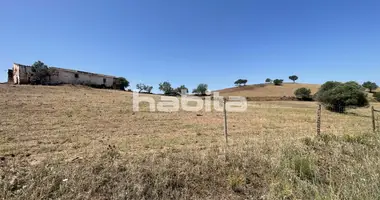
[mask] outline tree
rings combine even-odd
[[[31,84],[48,84],[50,80],[50,76],[53,74],[54,70],[55,69],[51,69],[41,61],[36,61],[31,67],[32,75],[30,80]]]
[[[181,85],[181,86],[176,88],[175,91],[176,93],[181,94],[187,94],[188,92],[188,88],[184,86],[186,85]]]
[[[275,85],[279,86],[283,84],[283,79],[276,79],[274,80],[273,81],[274,85]]]
[[[249,81],[246,79],[242,79],[241,83],[245,86],[247,85],[245,84]]]
[[[136,88],[139,89],[139,93],[142,93],[140,92],[145,91],[147,93],[151,93],[151,91],[153,88],[152,86],[146,85],[142,83],[140,83],[136,85]]]
[[[374,97],[379,103],[380,101],[380,92],[376,92],[374,95]]]
[[[128,80],[123,77],[120,77],[116,79],[115,84],[116,88],[121,90],[125,90],[125,88],[129,87],[129,83],[130,84]]]
[[[194,88],[192,92],[198,95],[200,95],[205,96],[208,88],[208,85],[206,84],[199,84],[195,90]]]
[[[159,90],[163,91],[165,95],[169,95],[173,93],[174,89],[172,88],[170,83],[165,81],[165,82],[159,84]]]
[[[298,76],[294,75],[290,76],[289,75],[289,79],[293,81],[294,84],[297,79],[298,81]]]
[[[233,83],[237,86],[241,86],[243,84],[245,86],[247,82],[247,80],[245,79],[239,79],[237,80]]]
[[[368,82],[364,82],[362,85],[363,87],[369,89],[370,94],[371,93],[378,88],[378,85],[374,82],[366,81]]]
[[[298,88],[294,93],[297,99],[301,100],[308,101],[312,100],[311,94],[311,90],[307,88],[303,87],[302,88]]]
[[[329,81],[324,84],[320,88],[316,95],[316,99],[324,105],[328,110],[341,113],[345,112],[346,108],[349,107],[355,108],[356,107],[363,107],[368,105],[367,95],[364,91],[362,86],[357,83],[353,81],[344,83],[331,81]]]
[[[147,84],[144,88],[145,91],[150,94],[152,89],[153,89],[153,86],[148,86]]]
[[[268,78],[264,81],[267,83],[271,83],[273,81],[269,78]]]

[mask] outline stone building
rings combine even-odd
[[[87,72],[68,69],[59,68],[55,67],[50,67],[53,72],[49,78],[48,82],[52,85],[65,84],[77,84],[97,86],[114,87],[117,81],[117,77]],[[16,84],[30,84],[31,77],[33,76],[32,67],[30,66],[14,63],[12,69],[8,70],[8,82]]]

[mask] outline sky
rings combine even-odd
[[[233,86],[234,81],[240,78],[247,79],[249,84],[262,83],[266,78],[287,80],[290,75],[298,75],[298,82],[309,83],[323,83],[330,80],[363,82],[368,80],[380,83],[380,1],[376,0],[195,0],[68,0],[61,1],[41,0],[0,0],[0,82],[7,81],[7,69],[12,67],[12,62],[31,65],[39,59],[49,66],[59,67],[125,77],[131,82],[131,88],[135,89],[136,84],[142,83],[154,86],[154,92],[158,92],[158,83],[168,80],[174,88],[183,84],[191,90],[201,83],[208,83],[210,91]]]

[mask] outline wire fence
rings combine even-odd
[[[227,143],[227,136],[229,144],[237,141],[240,137],[246,139],[260,138],[274,140],[284,140],[284,138],[300,138],[308,136],[324,134],[341,135],[346,135],[365,134],[373,131],[380,134],[380,107],[376,108],[372,107],[370,108],[348,109],[343,113],[329,111],[323,105],[315,104],[315,102],[250,102],[248,111],[244,113],[223,113],[225,121],[219,121],[224,128],[224,134]],[[221,120],[224,118],[219,115]]]

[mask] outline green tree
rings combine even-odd
[[[165,81],[165,82],[159,84],[159,90],[163,91],[165,95],[169,95],[173,93],[174,91],[174,89],[172,88],[170,83]]]
[[[311,94],[311,90],[307,88],[303,87],[302,88],[298,88],[294,93],[297,99],[301,100],[308,101],[312,100]]]
[[[128,80],[123,77],[118,77],[120,78],[117,78],[115,82],[116,88],[121,90],[125,90],[125,88],[129,87],[129,83],[130,84]]]
[[[181,86],[176,88],[175,91],[176,93],[181,94],[187,94],[188,93],[188,89],[185,85],[181,85]]]
[[[239,86],[244,85],[245,86],[247,82],[247,80],[245,79],[239,79],[237,80],[233,83],[237,86]]]
[[[143,90],[144,91],[147,93],[151,93],[151,91],[153,88],[152,86],[146,85],[142,83],[140,83],[136,85],[136,88],[139,90],[140,94]]]
[[[289,75],[289,79],[293,81],[294,84],[297,79],[298,81],[298,76],[294,75],[290,76]]]
[[[147,93],[151,94],[151,92],[153,88],[153,86],[145,85],[144,89]]]
[[[275,85],[279,86],[283,84],[283,79],[276,79],[274,80],[273,81],[274,85]]]
[[[273,81],[269,78],[268,78],[264,81],[267,83],[271,83]]]
[[[55,70],[52,68],[50,68],[42,62],[40,61],[36,61],[31,67],[32,75],[30,80],[31,84],[48,84],[50,81],[50,77],[54,72]]]
[[[347,107],[355,108],[356,107],[363,107],[368,105],[367,96],[362,87],[357,83],[352,81],[344,83],[329,81],[324,84],[320,88],[316,95],[316,99],[324,105],[329,111],[344,113]]]
[[[206,84],[199,84],[195,90],[194,88],[192,92],[198,95],[200,95],[205,96],[208,88],[208,85]]]
[[[364,82],[362,85],[363,87],[369,89],[370,94],[371,93],[378,88],[378,85],[374,82],[366,81],[368,82]]]

